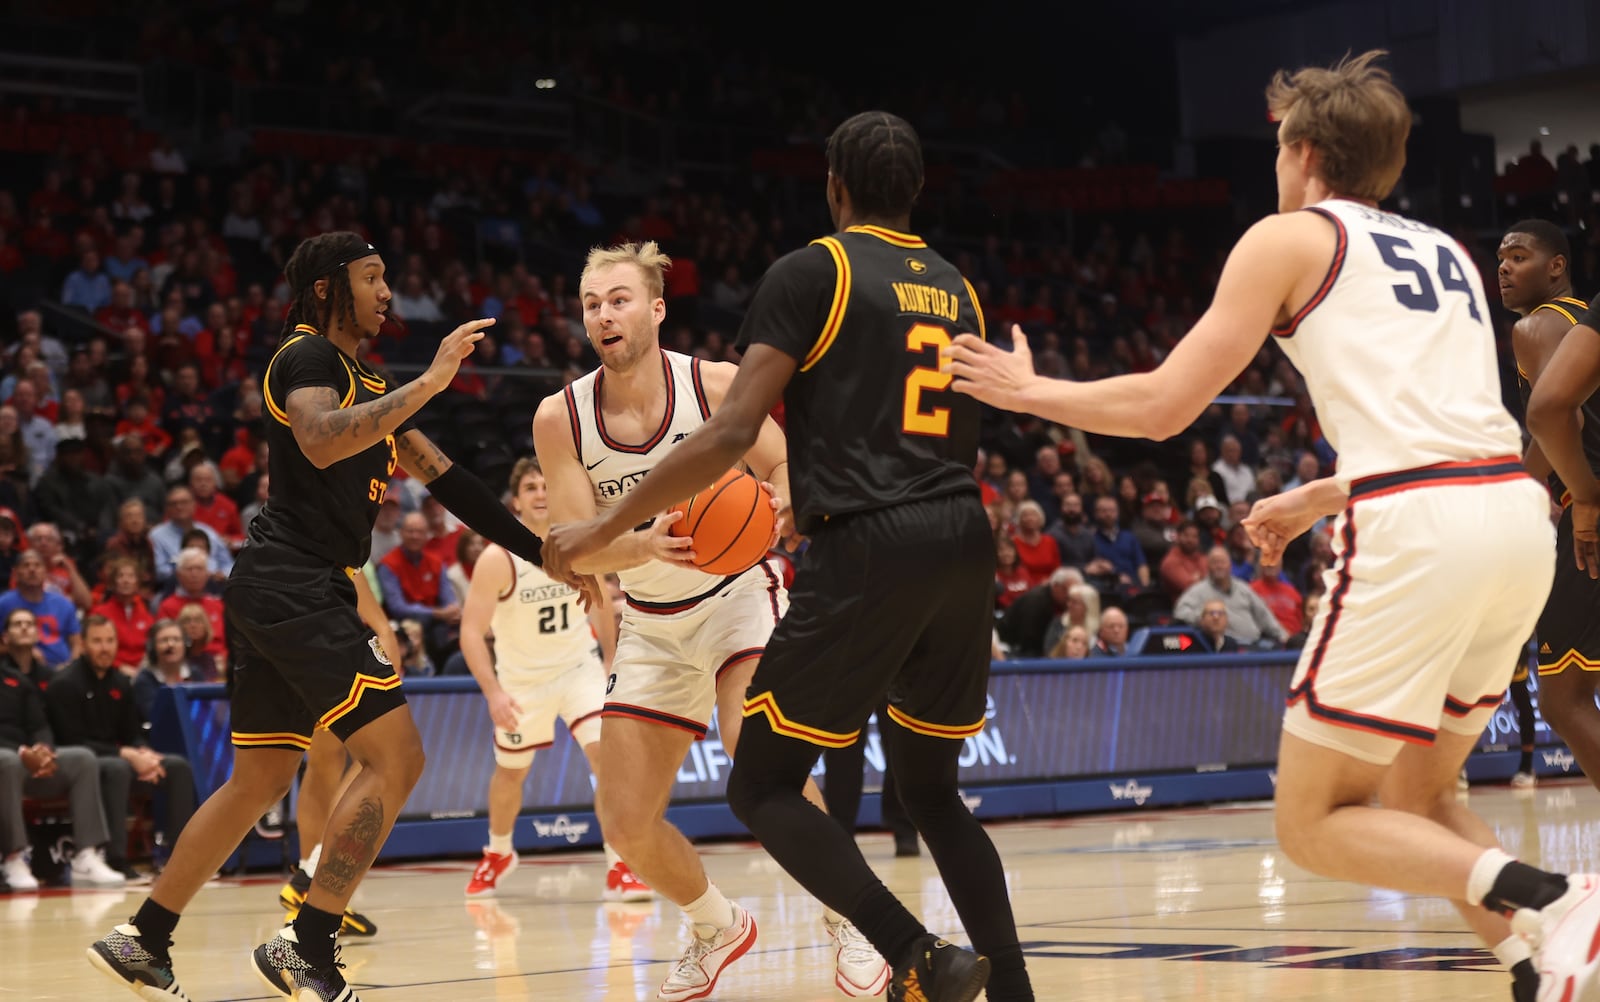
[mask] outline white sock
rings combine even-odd
[[[711,934],[733,925],[735,918],[732,905],[715,885],[708,883],[708,890],[694,901],[684,906],[683,910],[694,925],[708,927]]]
[[[845,921],[844,916],[826,905],[824,905],[824,916],[825,920],[829,925],[836,926]]]
[[[1520,936],[1513,934],[1492,948],[1492,951],[1501,964],[1508,970],[1523,960],[1530,959],[1532,955],[1532,950],[1528,942]]]
[[[312,849],[309,855],[300,861],[300,868],[305,872],[308,877],[315,878],[315,872],[319,863],[322,846],[319,842]]]
[[[490,852],[499,855],[508,855],[513,854],[512,833],[496,834],[491,831],[489,838],[489,844],[488,848]]]
[[[613,849],[609,843],[604,843],[603,848],[605,856],[605,861],[608,871],[619,863],[623,862],[619,854]]]
[[[1496,879],[1507,864],[1514,861],[1513,857],[1498,848],[1484,850],[1474,865],[1468,879],[1464,900],[1473,905],[1481,906],[1484,899],[1491,890]]]

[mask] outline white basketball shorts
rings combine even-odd
[[[1327,595],[1303,649],[1289,697],[1284,726],[1290,734],[1383,766],[1394,759],[1403,743],[1432,744],[1439,729],[1464,735],[1480,734],[1500,702],[1549,593],[1556,559],[1547,491],[1526,474],[1516,457],[1447,464],[1365,478],[1352,484],[1349,505],[1336,522],[1336,565],[1325,573]]]
[[[787,608],[787,594],[777,574],[764,561],[750,570],[725,580],[708,592],[674,603],[641,603],[628,598],[602,714],[607,717],[629,717],[687,731],[698,740],[704,738],[715,706],[717,680],[731,668],[762,656],[773,629]]]

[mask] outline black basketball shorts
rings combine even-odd
[[[976,495],[963,493],[832,518],[813,534],[790,593],[790,608],[774,631],[747,693],[744,716],[764,715],[772,731],[829,749],[851,745],[887,692],[887,721],[921,734],[960,740],[980,732],[985,720],[991,645],[995,549],[988,521]]]
[[[1600,671],[1600,582],[1590,578],[1585,570],[1578,569],[1574,560],[1572,509],[1569,505],[1563,511],[1557,526],[1557,551],[1556,568],[1551,592],[1537,625],[1539,676],[1557,675],[1565,671]]]
[[[360,618],[350,571],[287,547],[256,544],[243,549],[224,590],[225,620],[235,662],[230,687],[232,743],[238,748],[308,749],[315,727],[326,727],[343,741],[369,722],[406,703],[399,675],[383,653],[374,633]]]

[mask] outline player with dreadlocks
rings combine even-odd
[[[223,593],[235,658],[231,697],[234,768],[228,781],[207,800],[183,834],[166,869],[134,917],[88,948],[90,963],[146,999],[186,999],[172,972],[171,937],[182,911],[264,811],[284,797],[317,728],[330,730],[362,768],[330,810],[314,882],[294,921],[251,955],[253,968],[275,993],[306,1002],[357,1002],[341,971],[335,939],[351,896],[386,838],[423,768],[423,746],[389,657],[358,612],[353,576],[369,556],[373,523],[397,465],[427,484],[433,496],[481,535],[535,564],[541,561],[538,541],[479,479],[451,461],[409,421],[429,399],[448,386],[492,319],[470,320],[442,339],[431,367],[410,383],[396,387],[358,358],[359,343],[378,334],[391,296],[378,252],[354,233],[335,232],[308,239],[297,248],[284,270],[293,296],[284,338],[262,377],[272,493],[253,523]]]

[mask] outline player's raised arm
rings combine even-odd
[[[465,524],[488,540],[537,565],[542,566],[540,542],[501,502],[498,496],[474,474],[453,462],[420,430],[408,429],[396,438],[396,451],[400,463],[407,473],[425,483],[433,497]]]
[[[342,408],[340,392],[329,386],[303,386],[291,390],[283,404],[294,438],[310,462],[321,470],[357,454],[381,442],[453,380],[463,359],[471,353],[483,330],[495,322],[491,317],[463,323],[442,340],[433,363],[422,375],[393,391],[365,403]]]
[[[1012,328],[1016,348],[1010,352],[965,333],[945,350],[945,370],[956,377],[951,388],[1003,409],[1026,412],[1091,433],[1162,440],[1183,431],[1240,373],[1259,350],[1277,318],[1302,286],[1308,299],[1332,258],[1336,235],[1331,225],[1311,213],[1293,213],[1260,220],[1243,236],[1227,260],[1211,306],[1156,370],[1079,383],[1036,375],[1021,328]]]
[[[536,411],[533,426],[535,449],[546,478],[551,526],[590,519],[596,516],[593,488],[574,445],[572,425],[561,393],[546,397]],[[633,568],[655,559],[692,568],[690,538],[669,536],[667,531],[673,523],[681,519],[681,514],[673,513],[655,518],[650,527],[625,533],[604,548],[577,561],[570,570],[576,575],[600,575]],[[647,513],[635,525],[647,521],[653,513]]]

